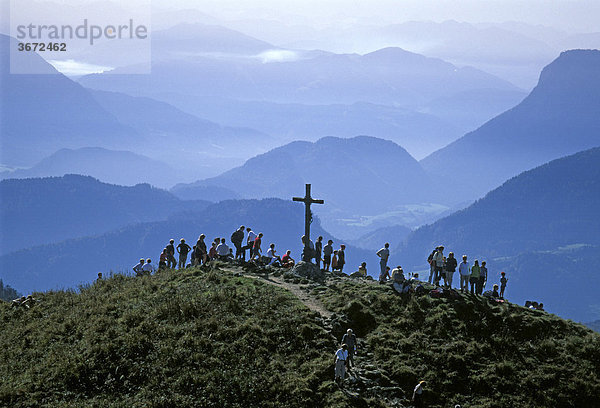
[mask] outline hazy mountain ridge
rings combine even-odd
[[[595,148],[559,159],[514,177],[467,208],[413,232],[397,250],[398,255],[393,257],[412,267],[425,268],[427,254],[439,244],[444,244],[448,251],[454,251],[458,258],[465,252],[472,259],[487,259],[490,270],[497,276],[502,267],[517,281],[528,282],[512,289],[518,299],[527,299],[527,294],[535,293],[546,298],[549,303],[561,303],[563,299],[568,299],[575,304],[587,303],[588,310],[579,310],[580,316],[591,313],[595,290],[592,282],[600,283],[592,267],[584,267],[583,259],[593,263],[594,248],[600,245],[600,222],[596,212],[600,206],[600,148]],[[569,274],[584,285],[579,292],[574,285],[564,286],[562,282]],[[560,247],[579,246],[577,252],[569,254]],[[561,259],[561,257],[572,261],[545,262],[546,258]],[[528,261],[533,257],[545,260],[538,264]],[[571,316],[576,316],[578,312],[569,306]],[[540,285],[548,290],[539,292]]]
[[[420,162],[430,174],[446,175],[452,188],[455,199],[468,197],[476,198],[518,173],[557,158],[600,145],[600,117],[596,114],[600,109],[600,50],[573,50],[565,52],[542,71],[538,86],[517,106],[491,120],[479,128],[427,157]]]
[[[46,243],[51,243],[77,237],[100,234],[125,225],[133,223],[165,219],[176,212],[194,208],[203,208],[209,204],[205,201],[182,201],[166,191],[154,188],[147,184],[140,184],[133,187],[127,187],[107,184],[90,177],[75,175],[68,175],[63,177],[58,177],[35,179],[12,179],[0,181],[0,220],[2,225],[1,244],[2,253]]]
[[[176,195],[181,191],[186,191],[187,197],[194,197],[191,193],[196,186],[218,186],[232,190],[247,198],[277,197],[286,199],[303,193],[297,187],[312,182],[314,194],[325,200],[329,208],[333,207],[365,214],[374,214],[400,204],[426,202],[432,195],[425,186],[433,184],[415,159],[410,156],[404,149],[393,142],[366,136],[361,136],[348,139],[325,137],[313,143],[300,141],[291,143],[250,159],[242,166],[228,171],[219,176],[190,184],[177,186],[171,190]],[[349,186],[362,186],[359,193]],[[372,200],[378,196],[382,196],[380,200]]]
[[[60,177],[66,174],[80,174],[90,176],[110,184],[131,185],[139,184],[142,180],[155,186],[164,188],[171,187],[174,181],[181,179],[175,169],[164,163],[141,155],[126,151],[117,151],[94,147],[87,147],[78,149],[61,149],[42,160],[31,168],[12,171],[0,172],[0,178],[7,179],[15,179],[49,177],[56,176]]]

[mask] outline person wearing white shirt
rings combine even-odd
[[[459,264],[460,284],[461,291],[462,293],[465,288],[468,292],[468,285],[471,273],[470,270],[470,266],[468,262],[467,261],[467,256],[463,255],[462,259],[463,259],[461,263]]]
[[[254,242],[257,237],[257,235],[252,229],[248,227],[246,229],[248,233],[247,240],[247,246],[246,246],[249,250],[249,259],[253,259],[253,248]]]
[[[216,251],[218,256],[220,260],[226,260],[229,256],[230,252],[230,248],[228,246],[225,242],[226,242],[225,238],[221,238],[221,243],[217,246]]]
[[[140,259],[140,262],[134,266],[133,265],[133,270],[136,274],[136,276],[141,276],[143,272],[143,268],[145,261],[145,259]]]
[[[276,244],[272,243],[267,251],[267,257],[271,258],[271,260],[269,263],[270,266],[276,262],[280,262],[281,261],[279,256],[276,255],[275,245]]]
[[[153,274],[151,273],[155,271],[155,269],[153,265],[151,265],[151,260],[149,257],[146,261],[146,265],[145,263],[142,268],[143,272],[144,275],[148,275]]]
[[[341,348],[336,351],[334,360],[335,368],[335,382],[341,385],[344,379],[345,375],[346,367],[348,357],[347,344],[342,344]]]
[[[380,257],[380,282],[385,274],[388,260],[390,254],[389,247],[389,243],[386,243],[383,248],[382,248],[376,252],[376,255]]]

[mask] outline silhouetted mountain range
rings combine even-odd
[[[431,173],[443,176],[451,187],[448,197],[457,200],[478,197],[520,172],[560,157],[600,145],[600,66],[600,50],[571,50],[563,53],[542,71],[538,85],[525,100],[517,106],[493,119],[481,127],[420,161],[424,168]]]
[[[91,177],[69,175],[62,177],[17,180],[13,179],[0,181],[0,222],[2,226],[0,253],[4,253],[41,244],[51,243],[71,238],[100,234],[128,224],[150,221],[164,220],[174,213],[193,209],[197,210],[205,207],[209,204],[204,201],[182,201],[166,191],[154,188],[146,184],[126,187],[102,183]]]
[[[445,244],[446,252],[454,251],[458,259],[465,252],[472,260],[476,258],[488,260],[488,266],[496,277],[503,267],[512,278],[510,291],[512,299],[526,300],[535,294],[561,314],[587,321],[596,318],[598,307],[596,288],[600,283],[593,265],[600,246],[600,219],[597,212],[600,207],[600,147],[568,156],[523,173],[508,181],[469,207],[412,233],[393,258],[401,260],[401,264],[416,268],[425,268],[427,255],[439,244]]]

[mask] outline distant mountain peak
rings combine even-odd
[[[600,50],[590,50],[576,49],[562,52],[558,58],[544,68],[541,73],[537,88],[543,88],[566,89],[573,87],[588,89],[591,87],[596,90],[600,88]]]

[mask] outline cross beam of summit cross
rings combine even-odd
[[[313,199],[311,196],[311,184],[306,184],[306,190],[305,197],[293,197],[293,201],[304,202],[305,206],[305,234],[304,234],[306,238],[305,243],[305,247],[309,246],[310,238],[310,225],[312,220],[312,216],[310,208],[311,204],[324,204],[324,200],[318,199]]]

